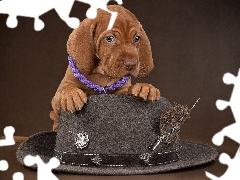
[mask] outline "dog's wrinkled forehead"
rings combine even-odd
[[[140,32],[141,26],[140,22],[137,19],[134,14],[131,13],[131,12],[124,8],[120,6],[108,6],[109,10],[113,11],[118,13],[117,17],[112,28],[113,29],[107,30],[107,29],[111,14],[105,11],[100,9],[98,10],[98,14],[95,20],[96,25],[95,30],[95,37],[98,38],[99,38],[100,35],[105,32],[118,31],[124,34],[129,34],[131,31]]]

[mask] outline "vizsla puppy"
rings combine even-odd
[[[102,93],[123,94],[130,94],[151,101],[160,99],[160,91],[151,84],[143,83],[131,84],[131,76],[137,77],[146,75],[154,68],[151,49],[149,40],[139,21],[137,19],[131,12],[120,6],[114,5],[108,6],[109,10],[119,13],[112,29],[108,30],[107,29],[110,17],[110,14],[103,10],[99,10],[96,19],[86,19],[80,23],[79,27],[73,31],[69,37],[67,44],[67,51],[69,55],[69,62],[70,62],[65,75],[57,90],[55,95],[52,100],[52,104],[53,110],[50,114],[51,119],[54,120],[53,130],[57,130],[58,126],[58,120],[61,109],[73,112],[80,110],[86,102],[89,95]]]

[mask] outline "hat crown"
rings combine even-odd
[[[166,99],[162,97],[157,101],[144,101],[133,96],[121,95],[94,95],[89,97],[87,104],[77,113],[73,113],[62,111],[59,120],[59,126],[56,139],[55,154],[61,161],[62,164],[68,164],[76,166],[85,166],[89,167],[102,165],[103,167],[130,166],[135,166],[156,165],[168,163],[178,160],[177,149],[178,146],[170,146],[165,143],[161,143],[152,150],[152,145],[155,144],[159,137],[160,131],[160,118],[162,114],[169,110],[172,106]]]
[[[142,100],[132,96],[120,95],[94,95],[89,97],[88,101],[81,111],[74,113],[66,112],[62,111],[59,120],[59,129],[57,135],[55,150],[59,152],[95,153],[108,154],[141,154],[147,151],[149,146],[154,143],[160,133],[159,126],[161,113],[162,114],[171,108],[171,104],[165,98],[161,97],[160,100],[151,102]],[[83,133],[87,134],[89,145],[87,142],[85,148],[78,148],[76,142],[76,137]],[[160,150],[164,145],[164,144],[155,150]]]

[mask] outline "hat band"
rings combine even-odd
[[[61,164],[67,165],[78,166],[91,167],[95,166],[104,167],[126,167],[147,166],[154,166],[158,165],[171,163],[179,160],[178,153],[174,151],[170,151],[168,152],[154,153],[132,154],[116,154],[118,155],[110,154],[89,154],[71,153],[67,152],[61,153],[54,152],[56,153],[56,157],[61,161]]]

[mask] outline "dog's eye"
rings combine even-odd
[[[139,42],[140,40],[140,36],[135,36],[134,38],[134,42]]]
[[[115,38],[114,36],[108,36],[105,38],[107,42],[113,42]]]

